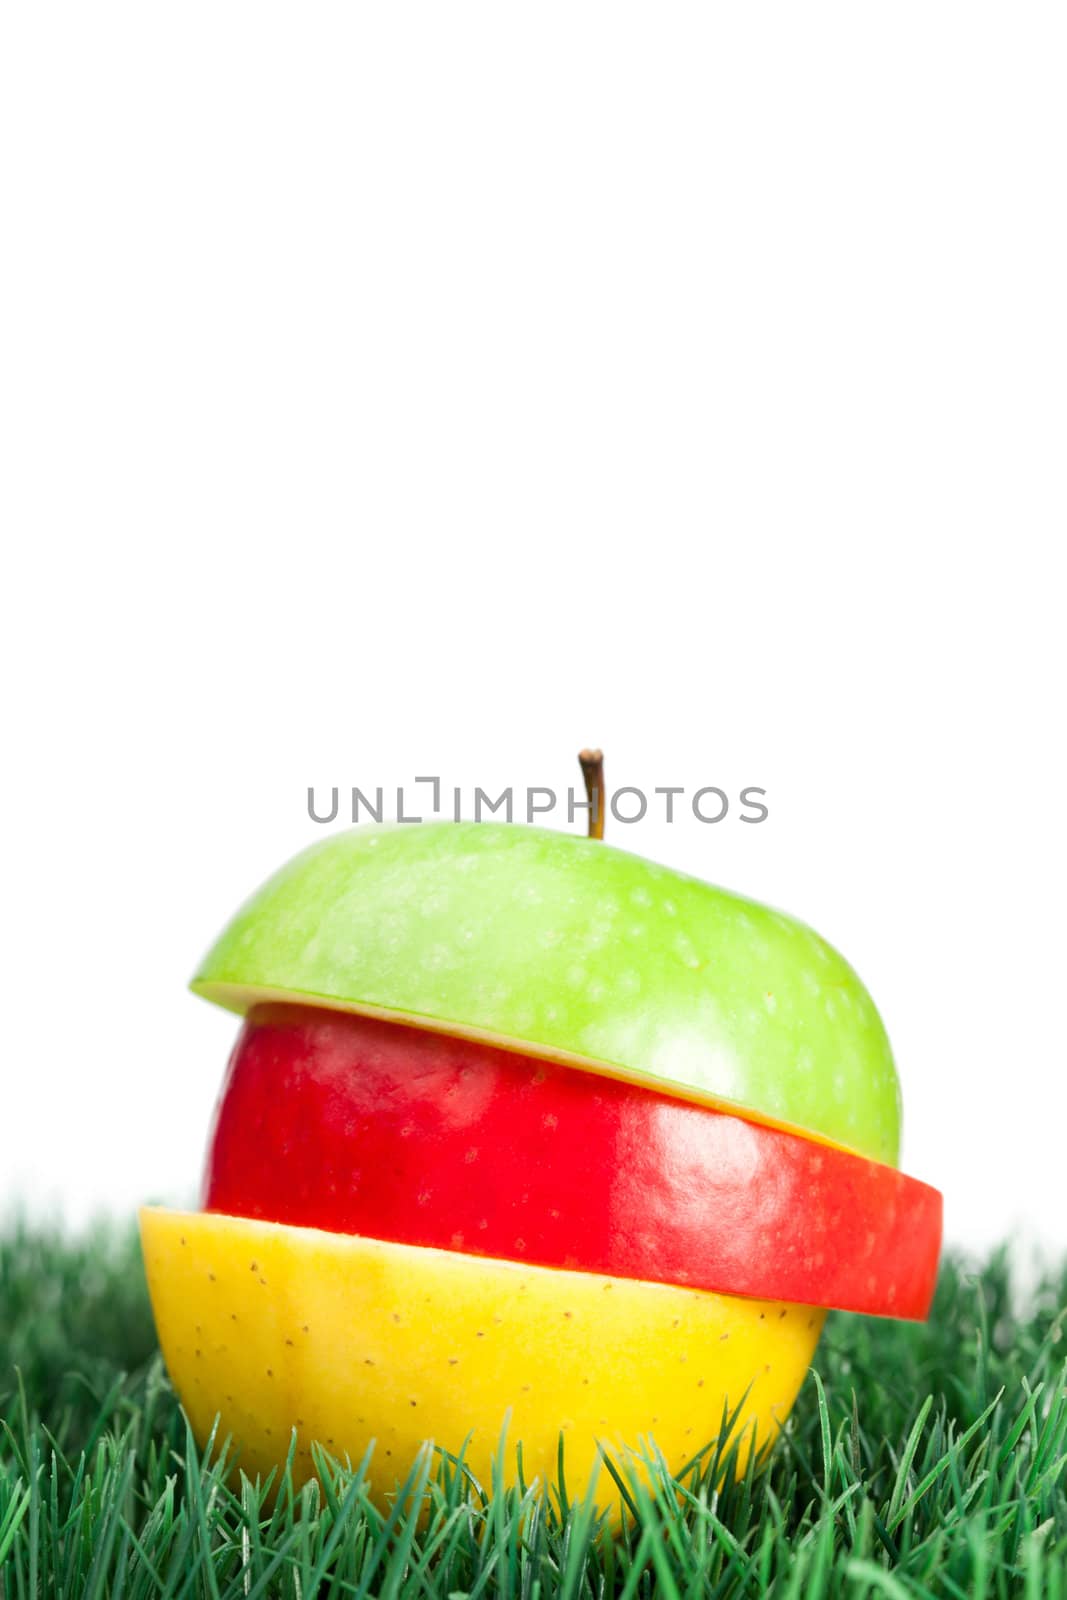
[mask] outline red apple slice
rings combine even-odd
[[[266,1005],[249,1015],[233,1053],[218,1108],[205,1172],[204,1207],[211,1211],[410,1244],[770,1299],[918,1319],[926,1316],[935,1284],[941,1233],[939,1192],[886,1166],[815,1141],[641,1087],[464,1039],[345,1013]]]

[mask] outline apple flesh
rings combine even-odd
[[[543,829],[495,823],[356,828],[329,836],[280,869],[241,909],[201,965],[193,989],[241,1013],[268,1000],[285,1000],[372,1015],[490,1042],[750,1115],[895,1166],[899,1152],[899,1092],[889,1042],[869,994],[845,960],[812,930],[786,915],[599,842]]]
[[[891,1168],[810,1140],[640,1087],[476,1042],[344,1013],[276,1005],[256,1008],[247,1019],[230,1061],[209,1148],[202,1203],[208,1211],[505,1259],[898,1317],[925,1318],[935,1285],[941,1232],[941,1196]]]

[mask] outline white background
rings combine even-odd
[[[894,1041],[906,1098],[905,1165],[946,1190],[949,1237],[975,1247],[1019,1227],[1051,1247],[1065,1247],[1063,583],[1067,242],[1064,12],[1035,6],[211,6],[5,7],[0,54],[4,746],[1,1202],[86,1215],[194,1193],[207,1120],[235,1024],[184,991],[197,958],[245,893],[318,830],[306,817],[307,785],[394,785],[431,772],[463,787],[574,783],[578,745],[602,742],[614,783],[767,788],[767,824],[611,826],[613,841],[795,910],[845,951],[872,989]]]

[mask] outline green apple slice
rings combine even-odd
[[[846,961],[813,931],[792,917],[597,841],[544,829],[505,824],[441,823],[364,827],[331,835],[288,862],[241,908],[204,960],[191,986],[196,992],[241,1014],[267,999],[284,999],[369,1014],[510,1046],[746,1113],[895,1165],[899,1151],[900,1092],[886,1031],[867,991]]]

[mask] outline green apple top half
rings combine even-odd
[[[886,1031],[867,991],[844,959],[812,930],[789,916],[592,839],[510,823],[443,823],[362,827],[328,836],[285,865],[242,907],[205,958],[193,983],[194,991],[240,1013],[265,1000],[280,999],[385,1017],[585,1067],[797,1130],[891,1165],[898,1161],[900,1114],[898,1082]]]

